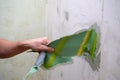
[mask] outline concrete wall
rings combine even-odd
[[[23,40],[28,39],[37,38],[45,36],[45,20],[44,22],[45,16],[45,2],[44,2],[40,0],[0,0],[0,38],[4,38],[6,39],[15,41],[16,40]],[[6,59],[4,60],[0,59],[0,80],[22,80],[22,79],[29,70],[33,65],[36,58],[38,54],[36,53],[26,53],[25,51],[25,53],[18,55],[12,58]],[[38,80],[40,78],[42,80],[46,80],[46,72],[42,70],[39,71],[41,72],[34,74],[36,75],[32,76],[30,80]]]
[[[118,0],[74,0],[48,0],[47,5],[47,27],[48,25],[47,29],[48,35],[51,40],[53,40],[65,35],[71,34],[80,29],[83,28],[87,27],[96,22],[100,27],[101,31],[101,39],[102,45],[100,63],[100,67],[99,71],[95,71],[91,69],[90,65],[82,57],[78,58],[75,59],[73,64],[71,65],[58,66],[58,67],[52,70],[48,71],[48,79],[46,80],[120,80],[120,75],[119,77],[120,71],[120,48],[119,49],[120,39],[119,31],[120,29],[120,8],[119,10],[120,5],[120,1]]]
[[[120,80],[120,75],[119,77],[120,71],[120,46],[119,48],[120,41],[120,37],[119,33],[120,27],[120,8],[119,10],[120,5],[120,1],[118,0],[104,0],[103,18],[103,28],[102,26],[103,33],[105,33],[106,35],[103,34],[104,38],[104,42],[103,40],[104,44],[102,45],[104,45],[102,50],[101,65],[101,80]]]
[[[119,32],[120,26],[120,8],[119,10],[120,4],[120,0],[67,0],[47,0],[46,4],[46,8],[45,7],[45,3],[40,1],[43,1],[41,0],[0,0],[0,37],[5,38],[11,40],[18,40],[29,39],[39,37],[46,35],[48,36],[51,41],[65,35],[71,34],[82,28],[88,27],[92,24],[96,22],[100,27],[101,29],[101,40],[102,44],[100,68],[99,71],[95,70],[94,70],[90,67],[89,63],[85,61],[85,59],[81,57],[79,58],[75,58],[74,63],[70,65],[58,66],[55,68],[51,70],[44,70],[46,71],[41,70],[32,76],[30,80],[120,80],[120,75],[119,77],[120,71],[120,46],[119,48],[120,40]],[[25,74],[30,68],[33,64],[37,54],[28,54],[24,53],[9,59],[4,60],[0,60],[0,80],[21,80],[22,78]],[[46,9],[46,21],[44,24],[45,15],[44,13],[45,9]],[[45,26],[46,23],[46,28]]]

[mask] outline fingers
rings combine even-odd
[[[53,52],[55,50],[52,48],[47,46],[47,45],[49,41],[47,37],[43,37],[42,40],[40,49],[44,51]]]
[[[34,47],[33,46],[32,51],[37,52],[43,51],[52,52],[54,51],[54,49],[45,45],[40,45],[40,46],[36,48]]]
[[[52,48],[47,46],[47,45],[49,41],[47,37],[43,37],[43,38],[32,39],[32,40],[27,41],[27,43],[30,49],[32,49],[32,50],[37,52],[42,51],[53,52],[55,50]]]
[[[53,52],[54,50],[54,49],[45,45],[41,45],[40,51],[41,50],[42,51]]]
[[[41,43],[41,44],[46,45],[47,45],[49,41],[47,37],[43,37]]]

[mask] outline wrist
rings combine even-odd
[[[17,44],[20,45],[18,46],[27,50],[28,49],[30,49],[29,43],[26,41],[18,41]]]

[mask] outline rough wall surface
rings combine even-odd
[[[44,2],[43,2],[39,0],[0,0],[0,38],[4,38],[10,40],[16,41],[17,40],[23,40],[28,39],[37,38],[41,37],[45,35],[45,21],[44,23],[45,16]],[[29,70],[33,65],[36,58],[38,54],[36,53],[26,53],[25,51],[25,53],[15,56],[15,57],[3,60],[4,59],[0,59],[0,80],[22,80],[22,79]],[[34,74],[36,75],[32,76],[30,80],[37,80],[41,79],[42,80],[46,80],[46,72],[42,70],[39,71],[41,72]]]
[[[60,37],[64,35],[71,34],[78,30],[82,28],[88,27],[92,24],[96,22],[100,27],[101,31],[101,40],[102,44],[101,53],[101,58],[100,67],[99,71],[93,71],[88,63],[82,58],[77,58],[75,59],[73,64],[71,65],[58,66],[58,67],[52,70],[48,71],[48,79],[46,80],[120,80],[120,75],[119,77],[120,71],[120,67],[119,69],[120,63],[120,47],[119,49],[120,39],[119,31],[120,29],[120,8],[119,10],[120,5],[120,1],[118,0],[74,0],[48,0],[47,5],[47,29],[48,35],[51,40],[53,40]]]
[[[35,74],[34,74],[30,80],[120,80],[120,75],[119,77],[120,71],[120,46],[119,48],[120,41],[120,37],[119,33],[120,27],[120,0],[67,0],[47,0],[46,5],[46,30],[45,27],[44,21],[45,17],[44,10],[45,10],[44,3],[40,2],[43,0],[0,0],[0,36],[1,38],[5,38],[11,40],[16,40],[29,39],[46,35],[50,38],[51,41],[65,35],[71,34],[77,31],[82,28],[88,27],[94,23],[96,22],[100,27],[101,29],[101,39],[102,44],[101,55],[101,60],[100,67],[99,71],[95,71],[91,69],[90,65],[82,57],[78,58],[75,58],[74,63],[69,65],[59,66],[51,70],[48,71],[44,70],[46,71],[41,70]],[[4,60],[0,60],[0,80],[21,80],[22,78],[25,74],[30,68],[32,66],[37,55],[35,54],[32,55],[23,53],[23,54],[17,56],[9,59]]]

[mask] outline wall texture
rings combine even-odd
[[[33,75],[30,80],[120,80],[120,75],[119,77],[120,71],[120,46],[119,48],[120,40],[119,32],[120,28],[120,8],[119,10],[120,4],[120,0],[67,0],[45,0],[32,0],[0,0],[0,36],[1,38],[5,38],[11,40],[18,40],[29,39],[39,37],[43,37],[41,36],[47,35],[51,41],[56,39],[62,36],[74,33],[82,28],[88,27],[94,23],[96,22],[100,27],[101,31],[101,39],[102,47],[101,51],[100,68],[98,71],[91,68],[88,62],[87,63],[83,57],[77,58],[74,59],[74,63],[69,65],[59,66],[53,69],[49,70],[42,70],[42,69]],[[4,60],[0,60],[0,80],[21,80],[22,78],[25,74],[30,68],[33,64],[37,54],[28,54],[24,53],[9,59]],[[46,16],[45,13],[45,9],[46,11]],[[45,19],[45,15],[46,17],[46,22]]]
[[[45,16],[45,2],[44,2],[40,0],[0,0],[0,38],[4,38],[6,39],[15,41],[16,40],[22,40],[36,38],[40,37],[45,36],[45,20],[44,22]],[[36,58],[38,54],[36,53],[26,53],[25,51],[25,53],[15,56],[15,57],[3,60],[1,58],[0,63],[0,80],[22,80],[22,79],[29,70],[33,65]],[[42,80],[46,80],[46,72],[42,70],[39,71],[41,72],[34,74],[36,75],[32,76],[30,80],[38,80],[40,78]]]
[[[95,71],[91,69],[90,65],[82,57],[78,58],[75,58],[74,63],[71,65],[58,66],[58,67],[49,71],[48,72],[48,79],[46,80],[120,80],[120,75],[119,77],[120,71],[120,53],[119,55],[120,47],[119,48],[120,41],[120,37],[119,33],[120,27],[120,8],[119,10],[120,5],[120,1],[118,0],[74,0],[48,0],[47,5],[47,27],[48,25],[47,29],[48,35],[51,40],[53,40],[65,35],[71,34],[81,29],[82,28],[88,27],[94,23],[96,22],[100,27],[101,31],[101,39],[102,47],[101,52],[100,67],[99,71]]]
[[[120,5],[120,1],[118,0],[104,0],[103,18],[103,28],[102,26],[103,33],[107,34],[102,36],[105,36],[104,41],[102,52],[101,63],[101,80],[120,80],[120,75],[119,77],[120,71],[120,46],[119,48],[120,41],[120,37],[119,33],[120,27],[120,8],[119,10]]]

